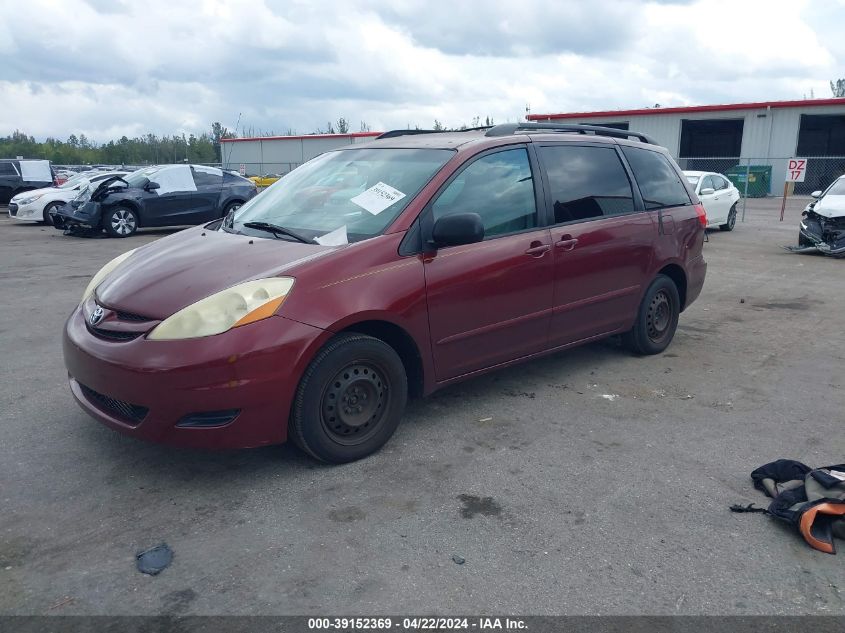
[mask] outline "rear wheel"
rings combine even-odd
[[[224,208],[222,216],[224,219],[230,212],[237,211],[244,203],[240,201],[231,202]]]
[[[735,203],[731,208],[728,215],[726,223],[719,226],[722,231],[732,231],[735,225],[736,221],[737,212]]]
[[[622,337],[627,345],[634,353],[645,355],[657,354],[665,350],[671,342],[677,327],[680,309],[680,300],[678,290],[674,282],[668,276],[660,274],[653,281],[646,292],[640,305],[634,327]]]
[[[134,210],[128,207],[120,206],[106,212],[103,219],[103,225],[107,233],[113,237],[117,237],[122,238],[131,236],[137,231],[138,225],[138,220],[137,215]]]
[[[45,206],[43,213],[43,222],[48,225],[53,225],[52,219],[50,214],[56,212],[63,203],[59,202],[53,202]]]
[[[394,349],[380,339],[358,334],[341,334],[333,339],[318,353],[305,372],[297,391],[289,422],[289,436],[300,448],[317,459],[332,463],[345,463],[365,457],[381,448],[395,432],[404,411],[407,395],[407,379],[403,363]]]

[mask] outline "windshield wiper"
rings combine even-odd
[[[275,235],[286,235],[294,238],[302,243],[313,244],[313,240],[307,238],[299,233],[278,225],[266,222],[258,221],[254,222],[247,222],[242,225],[245,227],[273,233]]]

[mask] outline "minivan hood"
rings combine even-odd
[[[156,319],[162,319],[201,299],[245,281],[282,275],[289,272],[298,264],[330,253],[337,248],[242,235],[195,227],[172,235],[142,247],[114,270],[95,290],[97,302],[107,307]]]

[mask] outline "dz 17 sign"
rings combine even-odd
[[[786,182],[804,182],[808,162],[807,159],[795,158],[791,158],[788,162],[786,178]]]

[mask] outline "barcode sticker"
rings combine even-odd
[[[378,183],[349,200],[374,215],[377,215],[402,198],[406,197],[406,194],[382,182]]]

